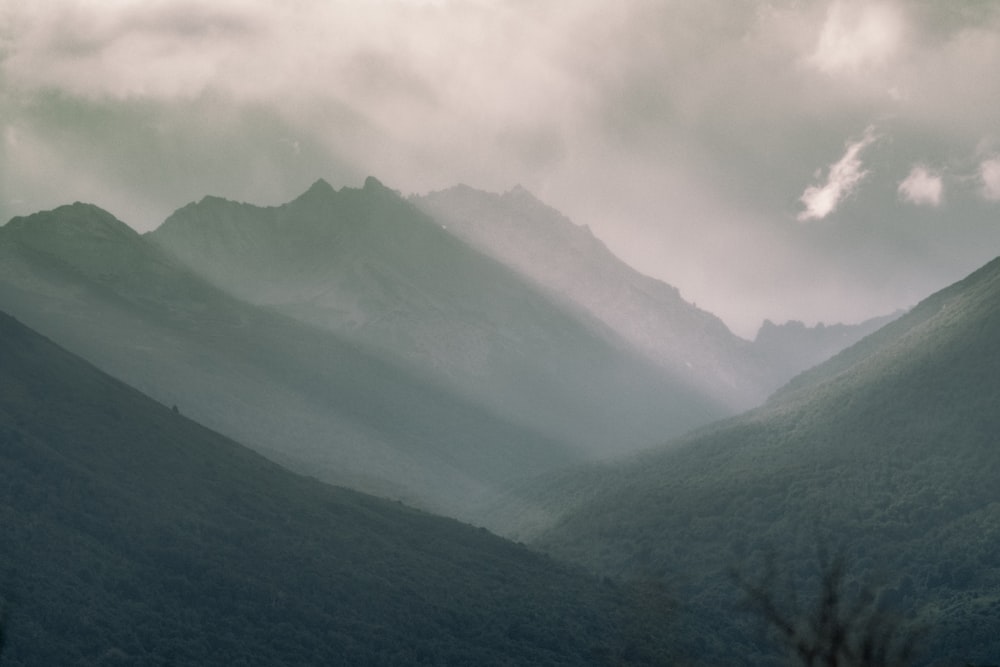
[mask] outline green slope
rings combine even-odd
[[[228,292],[339,333],[434,376],[500,414],[587,451],[605,455],[654,443],[664,433],[679,434],[728,412],[722,404],[669,369],[661,369],[642,358],[605,324],[556,300],[508,268],[446,232],[439,223],[371,177],[362,188],[334,189],[321,180],[296,200],[278,207],[264,208],[212,198],[180,208],[148,237],[197,273]]]
[[[886,585],[885,600],[930,626],[925,655],[935,659],[986,662],[1000,655],[996,629],[1000,624],[1000,398],[1000,263],[998,259],[955,285],[928,298],[903,317],[795,381],[765,407],[708,428],[627,464],[589,472],[564,482],[561,503],[576,497],[576,507],[536,542],[548,550],[605,572],[668,578],[692,610],[691,624],[735,629],[731,606],[738,594],[725,572],[732,567],[751,573],[772,552],[785,578],[802,583],[813,564],[817,545],[845,553],[859,580],[871,575]],[[715,636],[737,641],[721,629]]]
[[[429,378],[330,332],[232,298],[187,271],[110,214],[84,203],[14,220],[0,229],[0,307],[107,371],[165,403],[295,469],[335,482],[398,498],[456,516],[471,518],[475,502],[530,471],[559,467],[580,458],[567,447],[495,415]]]
[[[448,664],[503,665],[650,664],[660,648],[636,634],[646,617],[627,601],[627,590],[591,578],[483,531],[389,502],[294,475],[142,395],[53,345],[4,314],[0,314],[0,604],[6,613],[3,665],[127,664],[132,665],[377,665]]]

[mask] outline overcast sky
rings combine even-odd
[[[723,317],[736,332],[750,337],[761,320],[855,321],[910,305],[1000,254],[1000,3],[978,0],[849,1],[661,0],[0,0],[0,219],[80,200],[101,205],[139,230],[153,229],[173,210],[208,193],[260,204],[282,204],[321,176],[337,187],[358,187],[369,173],[404,193],[422,193],[461,183],[500,193],[519,183],[596,234],[635,267],[677,286],[687,299]]]

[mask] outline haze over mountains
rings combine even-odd
[[[487,193],[463,185],[411,199],[473,246],[505,263],[565,304],[601,321],[648,359],[678,378],[720,401],[732,412],[758,405],[795,374],[818,363],[886,323],[890,318],[877,318],[858,325],[808,328],[798,322],[780,326],[767,322],[753,343],[737,338],[718,317],[684,300],[676,288],[644,275],[621,261],[587,228],[578,226],[519,186],[504,194]]]
[[[335,189],[321,180],[291,203],[270,209],[209,198],[178,210],[148,237],[187,267],[237,297],[337,333],[430,376],[488,406],[498,414],[592,453],[623,451],[655,442],[665,433],[678,433],[725,413],[718,400],[686,382],[653,369],[598,322],[554,302],[511,271],[452,236],[437,222],[371,177],[361,189]]]
[[[0,306],[137,388],[297,470],[457,516],[481,520],[475,508],[525,476],[658,443],[764,397],[767,388],[791,373],[788,359],[733,336],[718,319],[683,301],[672,287],[637,274],[614,257],[598,241],[523,191],[501,196],[465,191],[465,197],[491,206],[464,211],[441,194],[416,202],[427,209],[435,201],[441,221],[430,217],[372,178],[361,189],[335,190],[322,180],[285,207],[262,208],[209,197],[180,209],[154,233],[142,237],[105,211],[82,203],[14,220],[0,230]],[[527,261],[503,246],[479,244],[492,258],[466,244],[463,222],[516,241]],[[816,357],[813,330],[801,328],[803,368]],[[523,217],[520,235],[508,222]],[[846,335],[860,336],[864,327],[849,327]]]
[[[545,469],[581,459],[565,445],[498,418],[473,403],[329,333],[233,299],[188,272],[114,217],[90,205],[77,204],[15,221],[0,229],[0,307],[49,334],[58,342],[160,400],[298,470],[453,513],[509,476],[523,475],[522,468]]]

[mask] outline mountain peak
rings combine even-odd
[[[206,195],[196,204],[187,204],[190,206],[194,205],[201,206],[216,206],[232,204],[232,201],[220,196],[214,195]]]
[[[335,189],[331,186],[329,182],[322,178],[319,178],[309,187],[305,194],[330,194],[335,192]]]
[[[387,190],[386,186],[379,180],[373,176],[368,176],[365,180],[363,188],[364,190],[368,191]]]
[[[119,240],[137,238],[139,234],[126,224],[105,210],[93,204],[77,202],[50,210],[13,218],[3,229],[24,237],[52,236],[69,237],[82,235],[109,240]]]
[[[319,178],[304,192],[293,201],[324,201],[336,195],[336,190],[326,180]]]
[[[71,269],[87,279],[106,281],[121,276],[128,276],[136,264],[152,260],[140,234],[108,212],[94,205],[77,202],[72,204],[14,219],[0,230],[2,238],[11,242],[3,244],[16,253],[28,250],[28,257],[37,258],[44,255],[49,266],[53,263]]]
[[[515,200],[536,203],[542,203],[530,190],[518,183],[502,196],[506,198],[511,198]]]

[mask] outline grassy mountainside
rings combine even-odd
[[[234,299],[187,271],[110,214],[82,203],[14,220],[0,229],[0,306],[81,356],[153,397],[301,472],[467,518],[473,502],[530,471],[561,466],[581,456],[563,445],[499,417],[420,374],[327,331]]]
[[[3,665],[111,664],[136,665],[407,665],[418,664],[535,665],[650,664],[666,649],[647,639],[649,623],[661,623],[634,603],[627,588],[603,583],[489,533],[386,501],[297,476],[129,388],[52,344],[4,314],[0,316],[0,606],[6,613]]]
[[[929,298],[906,315],[797,380],[765,407],[712,426],[629,463],[587,473],[565,483],[561,502],[573,508],[536,544],[603,572],[668,578],[691,611],[691,624],[706,628],[718,623],[717,638],[728,645],[705,646],[705,652],[731,650],[743,630],[732,622],[732,605],[738,596],[726,572],[731,567],[751,572],[773,553],[783,577],[801,584],[810,570],[817,545],[845,553],[858,575],[852,586],[869,574],[885,585],[884,601],[929,626],[924,653],[930,660],[988,662],[1000,654],[996,632],[1000,617],[1000,433],[1000,259]]]
[[[333,331],[438,378],[500,414],[550,436],[603,455],[652,444],[665,433],[679,434],[729,412],[724,405],[673,370],[652,366],[604,323],[551,297],[518,274],[451,235],[442,225],[371,177],[363,187],[336,190],[321,180],[295,201],[268,209],[209,197],[177,211],[148,237],[198,274],[232,294]]]

